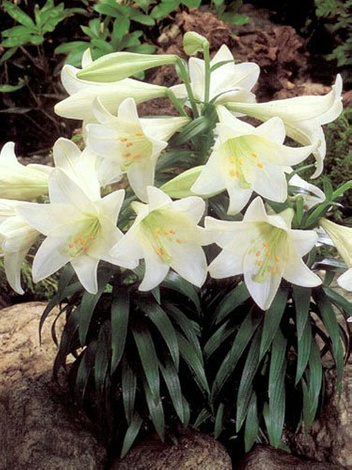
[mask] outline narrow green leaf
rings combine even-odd
[[[63,331],[61,336],[59,350],[55,359],[53,369],[53,374],[56,379],[60,367],[64,367],[66,363],[66,359],[67,355],[73,352],[73,344],[76,337],[79,325],[80,308],[78,306],[69,316],[67,320]]]
[[[264,316],[264,320],[262,336],[260,348],[260,361],[264,356],[268,350],[272,341],[275,336],[278,329],[287,304],[288,291],[289,290],[281,286],[278,291],[276,295],[270,308],[265,312]]]
[[[207,409],[203,408],[198,415],[194,423],[193,422],[193,427],[197,429],[198,428],[209,419],[213,418],[211,414]]]
[[[98,291],[96,294],[92,294],[85,292],[82,297],[81,306],[81,312],[79,328],[79,337],[81,345],[82,346],[86,345],[85,344],[91,321],[97,304],[108,282],[111,278],[112,274],[115,270],[115,267],[111,266],[111,268],[104,265],[104,268],[99,270],[98,275]]]
[[[127,429],[124,439],[120,456],[122,458],[125,456],[132,446],[135,440],[139,433],[141,427],[143,423],[143,419],[138,415],[140,414],[135,413]]]
[[[199,116],[201,117],[196,118],[189,123],[184,128],[177,136],[173,138],[174,145],[178,146],[190,141],[193,138],[209,131],[211,124],[208,118],[204,116]]]
[[[338,307],[343,314],[345,318],[352,316],[352,302],[340,294],[335,290],[327,287],[324,287],[323,289],[325,293],[331,302],[337,307]]]
[[[147,403],[151,419],[154,425],[156,431],[162,441],[164,441],[165,435],[165,423],[164,412],[160,396],[153,396],[149,387],[148,382],[143,381],[144,390]]]
[[[312,330],[310,322],[307,322],[301,335],[297,343],[297,363],[296,372],[295,385],[297,385],[301,379],[304,372],[307,366],[310,357],[312,341],[313,341]]]
[[[136,375],[133,370],[126,357],[123,357],[121,363],[121,383],[123,404],[127,423],[131,424],[133,420],[133,416],[135,415],[135,402],[137,387],[137,379]]]
[[[209,394],[209,388],[207,380],[205,373],[204,366],[203,362],[199,358],[196,348],[188,341],[187,341],[183,335],[177,332],[177,336],[179,345],[180,353],[182,357],[185,361],[188,366],[194,373],[194,379],[200,389],[204,393]]]
[[[257,394],[253,391],[250,399],[245,425],[245,432],[244,436],[245,446],[245,452],[249,452],[253,446],[256,441],[258,435],[259,429],[259,425],[257,405]]]
[[[236,432],[239,432],[247,415],[253,388],[253,381],[259,365],[260,359],[261,334],[261,330],[257,330],[253,338],[242,373],[237,397],[236,428]]]
[[[183,403],[183,397],[180,383],[179,376],[176,369],[174,364],[169,360],[167,360],[165,365],[159,362],[159,366],[164,380],[168,390],[172,402],[175,410],[181,422],[184,424],[185,420],[184,410]]]
[[[220,403],[217,410],[215,420],[214,435],[215,439],[218,439],[222,432],[224,427],[223,425],[224,415],[224,410],[225,408],[224,403]]]
[[[211,397],[212,401],[218,396],[222,388],[235,369],[239,360],[250,342],[254,333],[257,329],[261,321],[260,317],[255,318],[250,311],[243,321],[228,353],[225,357],[216,375],[212,388]]]
[[[95,359],[97,347],[97,341],[92,341],[81,354],[78,368],[76,376],[74,394],[76,399],[78,403],[83,404],[86,388],[90,379],[92,370],[94,366]]]
[[[109,322],[105,322],[100,329],[97,344],[97,349],[95,359],[94,368],[94,372],[95,386],[99,397],[102,401],[104,398],[104,393],[105,379],[109,368],[110,358],[111,332]]]
[[[218,328],[209,339],[205,345],[203,351],[205,361],[226,341],[229,336],[231,336],[238,327],[235,324],[229,325],[229,321],[227,321]]]
[[[143,325],[134,325],[132,329],[133,334],[137,347],[139,355],[146,379],[149,385],[150,391],[156,400],[160,393],[160,381],[158,365],[158,359],[153,339],[149,331]]]
[[[137,303],[142,311],[147,315],[154,324],[159,331],[168,348],[173,361],[177,370],[179,366],[179,348],[174,326],[169,319],[166,312],[155,302],[152,302],[144,298],[142,302]]]
[[[309,288],[293,285],[293,298],[295,306],[296,317],[297,339],[300,340],[304,330],[307,322],[309,318],[310,305],[311,297],[311,288]]]
[[[200,301],[197,293],[194,287],[175,272],[170,271],[166,278],[162,283],[161,286],[166,288],[177,292],[181,294],[187,298],[193,303],[199,313],[201,310]]]
[[[267,429],[270,443],[274,448],[279,448],[281,444],[281,440],[284,423],[286,404],[285,389],[286,357],[286,350],[287,342],[280,330],[278,330],[272,343],[269,376],[269,409],[270,419],[267,425]]]
[[[319,350],[314,341],[311,348],[311,353],[309,361],[309,370],[304,375],[304,379],[301,381],[303,394],[303,418],[305,433],[309,432],[315,418],[319,402],[319,398],[321,390],[323,376],[322,365]]]
[[[130,294],[129,290],[119,286],[119,289],[113,291],[113,298],[111,306],[111,345],[112,349],[111,364],[111,373],[114,373],[120,362],[125,348],[128,328],[130,304]]]
[[[194,321],[190,319],[177,307],[169,302],[165,302],[164,307],[170,317],[178,324],[185,336],[194,347],[197,353],[200,360],[202,360],[203,356],[199,342],[198,337],[200,334],[200,326]]]
[[[250,295],[246,286],[244,282],[238,284],[235,288],[226,295],[220,303],[214,314],[215,322],[218,323],[224,319],[228,315],[233,312],[233,311],[250,297]]]
[[[316,302],[323,322],[332,342],[332,350],[336,368],[337,382],[338,390],[341,391],[344,365],[344,355],[339,326],[336,315],[330,301],[322,288],[313,290],[313,296]]]
[[[190,406],[188,402],[183,395],[183,404],[184,416],[184,420],[183,422],[186,429],[189,426],[191,414]]]

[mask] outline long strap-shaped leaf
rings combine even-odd
[[[311,289],[298,286],[293,286],[293,296],[296,316],[297,342],[297,360],[295,384],[297,385],[301,378],[307,366],[310,355],[310,352],[312,340],[312,330],[309,318],[311,295]]]
[[[113,375],[121,360],[125,347],[127,335],[130,309],[130,293],[128,289],[120,287],[118,291],[113,291],[113,298],[111,306],[111,346],[112,350],[111,363],[111,372]]]
[[[135,413],[132,418],[126,432],[122,447],[121,453],[120,455],[122,459],[127,453],[132,446],[139,432],[142,425],[143,421],[139,414]]]
[[[315,418],[319,402],[319,398],[322,384],[323,375],[321,359],[318,347],[314,341],[312,344],[309,362],[309,371],[306,371],[304,375],[304,380],[302,380],[303,402],[303,420],[305,428],[305,432],[309,432]]]
[[[183,403],[183,396],[180,382],[178,373],[172,361],[167,359],[164,366],[160,361],[159,365],[163,378],[168,390],[172,403],[177,414],[181,422],[184,424],[185,418],[184,408]]]
[[[135,413],[135,401],[137,389],[137,377],[126,357],[123,357],[121,363],[121,379],[122,397],[126,420],[128,424],[131,424]]]
[[[162,441],[164,441],[165,433],[165,420],[163,407],[162,402],[160,396],[156,401],[154,398],[149,387],[148,382],[144,380],[143,383],[145,394],[146,399],[151,419],[154,425],[155,429],[159,436]]]

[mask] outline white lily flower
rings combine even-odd
[[[84,288],[91,293],[96,293],[98,288],[97,279],[97,268],[100,260],[111,262],[109,251],[122,236],[122,232],[116,227],[117,218],[124,198],[124,190],[118,190],[99,200],[91,200],[78,185],[61,170],[57,169],[50,179],[50,194],[54,195],[53,199],[50,204],[37,204],[25,203],[17,208],[18,213],[34,228],[46,236],[38,250],[34,259],[32,274],[35,282],[44,279],[55,272],[67,263],[70,262]],[[128,260],[120,262],[114,257],[114,263],[124,267],[136,267],[137,261],[132,257]]]
[[[233,55],[226,45],[222,45],[221,47],[210,62],[210,67],[213,67],[222,62],[232,61],[217,68],[211,72],[209,100],[215,99],[215,104],[220,104],[230,102],[248,102],[250,103],[255,101],[255,95],[250,91],[257,81],[261,70],[257,64],[247,62],[239,64],[235,64]],[[205,64],[203,60],[193,57],[189,58],[189,72],[192,90],[196,100],[204,103],[205,97]],[[177,98],[185,98],[188,96],[185,85],[181,84],[170,87]]]
[[[209,159],[199,177],[191,189],[195,194],[204,195],[214,193],[226,189],[229,195],[230,201],[228,214],[236,214],[248,203],[253,191],[265,198],[279,202],[284,202],[287,197],[287,184],[284,170],[286,166],[294,165],[302,161],[314,150],[313,146],[294,148],[281,145],[285,138],[285,130],[283,122],[278,118],[273,118],[256,128],[234,117],[226,108],[219,106],[218,113],[220,120],[216,127],[217,139]]]
[[[135,101],[131,98],[128,98],[120,104],[117,117],[108,112],[97,99],[94,103],[94,112],[99,124],[92,123],[87,125],[87,141],[88,147],[100,156],[112,160],[120,165],[120,174],[126,173],[132,189],[141,200],[145,201],[147,197],[146,187],[154,184],[155,165],[163,149],[168,145],[168,141],[173,134],[189,122],[189,118],[181,117],[149,118],[139,118]]]
[[[117,81],[108,83],[91,81],[80,79],[76,75],[82,70],[67,64],[63,68],[61,74],[62,84],[70,96],[55,105],[55,112],[60,116],[68,118],[82,120],[86,122],[95,122],[92,106],[94,100],[98,97],[106,108],[115,115],[118,108],[122,101],[131,96],[134,98],[137,104],[153,99],[166,96],[168,89],[165,87],[146,83],[136,80],[127,78]],[[82,60],[82,68],[87,67],[91,62],[90,54],[86,53]]]
[[[243,113],[258,119],[264,121],[276,116],[281,118],[285,125],[287,135],[301,144],[305,145],[310,144],[316,144],[317,147],[314,154],[316,159],[316,170],[312,176],[314,178],[321,174],[323,167],[323,162],[326,151],[326,146],[324,134],[321,126],[331,122],[337,118],[341,113],[343,108],[342,101],[342,79],[340,75],[337,75],[335,83],[329,93],[323,96],[305,96],[271,101],[267,103],[249,103],[227,102],[226,106],[231,112],[238,113]]]
[[[352,273],[351,275],[352,267],[352,227],[348,227],[337,224],[325,218],[321,218],[319,221],[320,225],[329,236],[337,250],[349,269],[343,274],[339,277],[337,281],[340,286],[347,290],[352,291]]]
[[[318,204],[324,202],[326,198],[325,194],[320,188],[313,184],[309,183],[303,179],[297,174],[296,174],[291,177],[289,181],[289,185],[303,190],[302,194],[298,194],[303,197],[304,205],[304,210],[306,211]],[[288,174],[292,172],[291,168],[284,169]]]
[[[205,281],[207,273],[207,267],[206,258],[201,246],[210,243],[206,238],[206,231],[197,225],[205,210],[205,203],[200,197],[188,197],[178,201],[174,201],[159,189],[152,187],[148,187],[148,205],[137,202],[133,202],[133,208],[137,214],[135,222],[123,238],[111,251],[111,255],[126,259],[136,257],[145,259],[145,276],[138,289],[145,291],[151,290],[162,282],[171,268],[175,270],[178,274],[191,283],[200,287]]]
[[[23,295],[24,292],[21,286],[21,270],[22,264],[30,248],[36,241],[39,235],[38,231],[34,229],[25,221],[17,215],[16,208],[17,202],[9,200],[0,200],[0,250],[1,254],[4,258],[4,264],[5,272],[8,282],[15,292]]]
[[[352,293],[352,267],[351,267],[343,274],[339,276],[339,277],[337,280],[338,285],[342,288],[348,291],[351,291]]]
[[[12,142],[7,142],[3,147],[0,153],[0,197],[5,199],[26,200],[31,200],[41,196],[47,195],[48,191],[48,179],[53,168],[45,165],[35,164],[22,165],[17,159],[15,152],[15,144]]]
[[[215,241],[223,250],[212,262],[209,266],[209,273],[214,278],[223,278],[236,275],[243,274],[246,285],[253,299],[261,309],[266,310],[270,307],[278,289],[282,278],[291,283],[302,286],[313,287],[321,284],[321,279],[310,270],[304,263],[302,258],[314,245],[317,239],[317,234],[313,231],[294,230],[290,228],[294,213],[292,209],[287,209],[277,215],[267,215],[261,198],[257,197],[249,206],[242,222],[234,222],[217,220],[206,216],[205,223],[206,229],[212,233]]]

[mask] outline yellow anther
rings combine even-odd
[[[119,140],[122,142],[127,142],[128,139],[124,137],[120,137]]]
[[[244,161],[243,163],[243,159],[239,159],[238,161],[239,165],[243,165]]]
[[[280,257],[279,255],[275,255],[275,259],[278,263],[279,262],[281,258]]]
[[[264,168],[264,164],[260,162],[258,162],[257,165],[258,168],[263,169]]]
[[[261,260],[257,260],[255,264],[258,266],[262,266],[262,261]]]
[[[259,249],[255,254],[256,257],[259,257],[261,255],[261,251]]]
[[[269,245],[268,241],[264,241],[263,246],[266,248],[268,248]]]
[[[133,159],[137,160],[141,158],[141,155],[139,154],[135,154],[133,157]]]
[[[277,272],[277,269],[275,265],[273,267],[272,265],[271,272],[272,274],[273,272],[273,274]]]
[[[232,154],[229,158],[230,163],[233,163],[231,164],[235,163],[235,158]]]
[[[132,142],[127,142],[126,145],[126,147],[130,147],[134,145],[133,144]]]
[[[176,230],[170,229],[169,233],[170,231],[170,234],[175,235],[176,232],[174,231]]]
[[[269,258],[271,257],[271,252],[268,250],[266,253],[266,257]]]
[[[163,234],[166,235],[170,234],[169,233],[169,231],[167,230],[163,230]]]
[[[232,178],[233,177],[239,176],[239,174],[238,170],[232,169],[229,170],[229,174]]]
[[[252,154],[251,152],[251,156],[254,158],[258,158],[258,155],[257,154],[253,152]]]
[[[131,153],[129,152],[128,152],[124,154],[123,155],[124,158],[128,158],[131,157]]]
[[[144,135],[142,131],[139,131],[134,134],[137,136],[137,137],[142,136]]]
[[[182,244],[182,240],[178,238],[176,240],[177,245],[178,244]]]

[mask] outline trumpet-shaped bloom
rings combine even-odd
[[[323,162],[326,151],[326,146],[324,134],[321,126],[331,122],[339,116],[343,109],[341,93],[342,93],[342,80],[340,75],[337,75],[335,83],[329,94],[322,96],[307,96],[297,97],[263,103],[249,103],[227,102],[226,107],[231,111],[237,113],[243,113],[258,119],[264,121],[276,116],[281,118],[285,125],[287,135],[298,142],[304,145],[311,144],[318,145],[314,153],[316,160],[316,170],[311,177],[316,177],[321,174],[323,167]]]
[[[195,194],[204,195],[226,189],[229,195],[230,201],[228,213],[233,214],[238,212],[246,205],[254,191],[258,194],[268,199],[279,202],[284,202],[287,197],[287,184],[285,174],[285,167],[296,164],[304,160],[314,150],[312,146],[297,148],[293,148],[282,145],[285,135],[285,129],[282,121],[278,118],[273,118],[256,128],[235,118],[225,107],[218,107],[220,122],[216,128],[218,137],[208,161],[196,182],[191,189]]]
[[[1,254],[4,258],[4,263],[5,273],[8,281],[13,290],[22,295],[24,292],[21,286],[21,276],[20,276],[22,264],[30,248],[36,241],[39,235],[38,231],[34,229],[25,221],[16,214],[16,208],[17,202],[9,200],[0,200],[0,250]]]
[[[325,201],[326,197],[324,192],[318,187],[302,179],[297,173],[290,178],[289,182],[289,186],[294,188],[298,195],[302,196],[304,201],[304,210],[308,210],[318,204]],[[285,170],[290,174],[293,170],[289,168]]]
[[[43,204],[25,203],[17,208],[17,212],[34,228],[46,236],[34,258],[32,274],[35,282],[44,279],[55,272],[67,263],[70,262],[84,288],[91,293],[97,293],[97,268],[100,260],[111,261],[109,251],[123,235],[116,225],[117,219],[124,196],[124,190],[118,190],[99,200],[91,200],[80,187],[61,170],[57,169],[50,179],[50,193],[54,196],[50,204]],[[138,262],[132,257],[128,260],[121,262],[115,257],[114,263],[126,267],[135,267]]]
[[[162,86],[154,85],[127,78],[109,83],[89,81],[78,78],[77,74],[82,70],[67,64],[63,68],[61,74],[62,84],[70,96],[57,104],[54,111],[60,116],[68,118],[83,120],[86,122],[94,122],[95,120],[92,108],[94,100],[98,97],[106,108],[111,112],[115,114],[121,102],[127,98],[132,96],[138,104],[148,100],[161,97],[165,97],[167,93],[167,88]],[[92,61],[89,52],[86,52],[82,59],[82,65],[83,69],[88,66]]]
[[[146,188],[154,183],[155,164],[163,149],[168,145],[168,139],[178,130],[188,123],[190,119],[182,117],[149,118],[139,118],[135,101],[130,97],[120,104],[117,117],[108,112],[97,100],[94,104],[94,112],[99,124],[92,123],[87,125],[87,139],[88,147],[101,157],[107,158],[119,164],[121,174],[126,173],[131,187],[139,198],[145,201],[147,197]]]
[[[339,277],[337,281],[339,285],[343,288],[347,290],[352,291],[352,228],[350,227],[342,226],[322,217],[319,221],[320,225],[330,237],[340,255],[346,264],[349,269],[343,274]]]
[[[124,237],[111,251],[111,255],[126,259],[132,257],[145,258],[145,276],[138,289],[145,291],[153,289],[164,280],[170,268],[174,269],[179,275],[196,286],[201,286],[206,279],[207,269],[206,258],[201,246],[210,243],[205,239],[206,231],[197,225],[204,212],[205,204],[200,197],[190,197],[174,202],[162,191],[154,187],[148,187],[148,205],[137,202],[133,203],[133,208],[137,214],[136,220]]]
[[[253,299],[261,309],[267,310],[270,306],[279,287],[282,278],[294,284],[308,287],[312,287],[321,284],[320,278],[311,271],[304,263],[302,258],[314,245],[318,235],[313,231],[294,230],[290,228],[292,219],[294,214],[292,209],[287,209],[276,215],[267,215],[262,199],[258,197],[249,205],[242,222],[234,222],[217,220],[207,216],[205,220],[206,227],[213,235],[214,240],[223,250],[212,262],[209,266],[209,273],[214,278],[223,278],[244,273],[244,280]]]
[[[257,81],[259,76],[260,70],[259,66],[254,63],[247,63],[235,64],[233,55],[226,45],[222,45],[221,47],[210,62],[210,66],[213,67],[222,62],[229,62],[216,68],[211,72],[210,81],[209,100],[215,100],[215,104],[219,104],[227,102],[255,102],[255,96],[250,91]],[[189,58],[189,72],[192,90],[196,100],[204,103],[205,97],[205,64],[203,60],[193,57]],[[172,86],[171,89],[178,98],[184,98],[188,97],[185,84]]]
[[[26,200],[31,200],[41,196],[47,195],[48,191],[48,181],[49,175],[52,171],[52,167],[36,164],[29,164],[25,166],[18,161],[15,154],[15,144],[12,142],[8,142],[3,147],[0,154],[0,197],[5,199]]]

